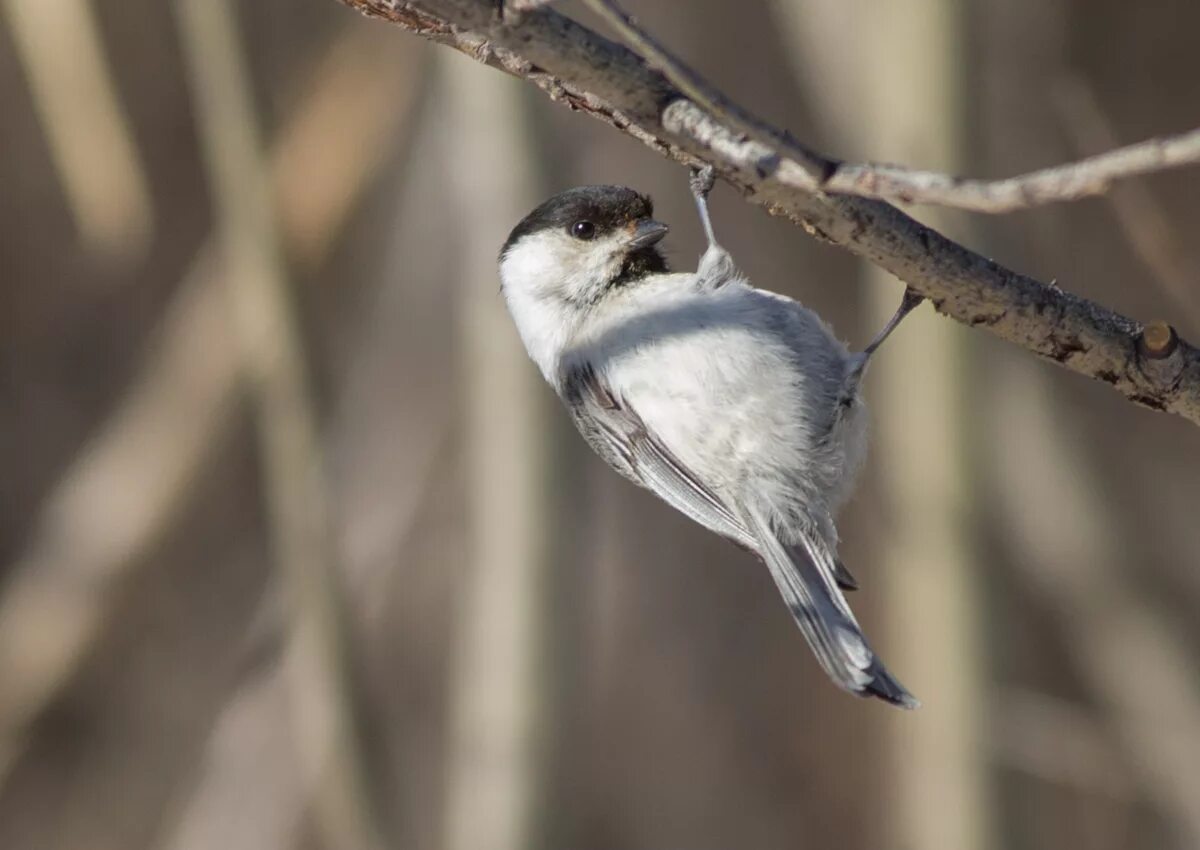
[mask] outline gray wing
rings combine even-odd
[[[599,454],[627,478],[647,488],[688,517],[752,551],[764,560],[792,615],[823,668],[838,685],[854,693],[874,696],[909,709],[917,704],[908,692],[892,677],[873,654],[837,586],[845,573],[839,562],[819,544],[807,538],[788,552],[765,521],[752,511],[736,512],[671,453],[630,405],[611,391],[589,363],[579,363],[563,374],[563,397],[581,433]]]
[[[568,370],[563,379],[563,397],[577,427],[591,447],[616,470],[631,481],[652,491],[670,505],[694,521],[751,551],[759,552],[759,543],[740,517],[696,475],[689,471],[653,433],[633,408],[611,392],[589,363],[580,363]],[[856,590],[859,585],[847,568],[835,557],[833,568],[837,584],[841,589]]]
[[[580,432],[597,453],[619,472],[632,481],[652,491],[670,505],[698,523],[748,549],[757,550],[757,542],[744,523],[715,492],[681,463],[653,433],[634,409],[611,392],[589,363],[580,363],[567,370],[562,383],[564,400]]]

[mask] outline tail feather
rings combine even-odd
[[[855,591],[859,589],[859,585],[856,579],[850,571],[845,566],[840,559],[834,558],[834,573],[836,582],[839,588],[843,590]]]
[[[760,545],[759,551],[797,624],[824,670],[837,685],[859,696],[873,696],[902,708],[915,708],[920,704],[890,673],[872,651],[838,587],[837,561],[820,544],[808,539],[789,554],[765,520],[753,511],[748,511],[749,525]]]
[[[872,677],[862,696],[873,696],[901,708],[908,709],[915,709],[920,707],[920,703],[877,659],[869,672]]]

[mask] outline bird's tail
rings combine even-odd
[[[764,518],[751,509],[747,514],[750,527],[760,544],[759,551],[796,622],[823,668],[838,686],[859,696],[873,696],[905,709],[917,708],[920,704],[888,671],[872,651],[837,585],[834,559],[825,546],[807,538],[789,554]]]

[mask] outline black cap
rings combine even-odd
[[[617,186],[585,186],[567,190],[552,197],[533,210],[512,230],[500,252],[502,257],[513,244],[523,236],[550,229],[566,229],[580,221],[588,221],[594,225],[599,236],[626,227],[631,223],[652,217],[653,206],[650,198],[629,188]]]

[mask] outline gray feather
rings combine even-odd
[[[549,201],[516,229],[501,255],[503,293],[529,354],[564,401],[584,438],[620,474],[651,491],[688,517],[761,556],[823,666],[842,687],[910,707],[916,702],[884,669],[868,646],[840,590],[857,584],[836,556],[837,533],[832,517],[848,497],[865,453],[866,418],[859,387],[867,356],[851,354],[817,315],[791,299],[751,287],[714,239],[696,273],[671,274],[651,265],[630,265],[631,236],[649,214],[648,204],[635,193],[607,188],[572,191]],[[595,238],[575,239],[566,226],[581,216],[599,227]]]
[[[764,519],[751,509],[747,511],[749,523],[761,545],[759,553],[765,562],[794,619],[826,673],[841,687],[860,696],[874,696],[904,708],[916,708],[920,704],[887,670],[872,651],[836,583],[835,561],[822,544],[807,538],[792,551],[802,557],[791,557]]]
[[[580,432],[598,454],[627,478],[651,491],[692,520],[748,549],[756,549],[755,537],[716,493],[680,462],[653,434],[635,410],[609,391],[590,364],[580,363],[566,373],[562,379],[563,397]]]

